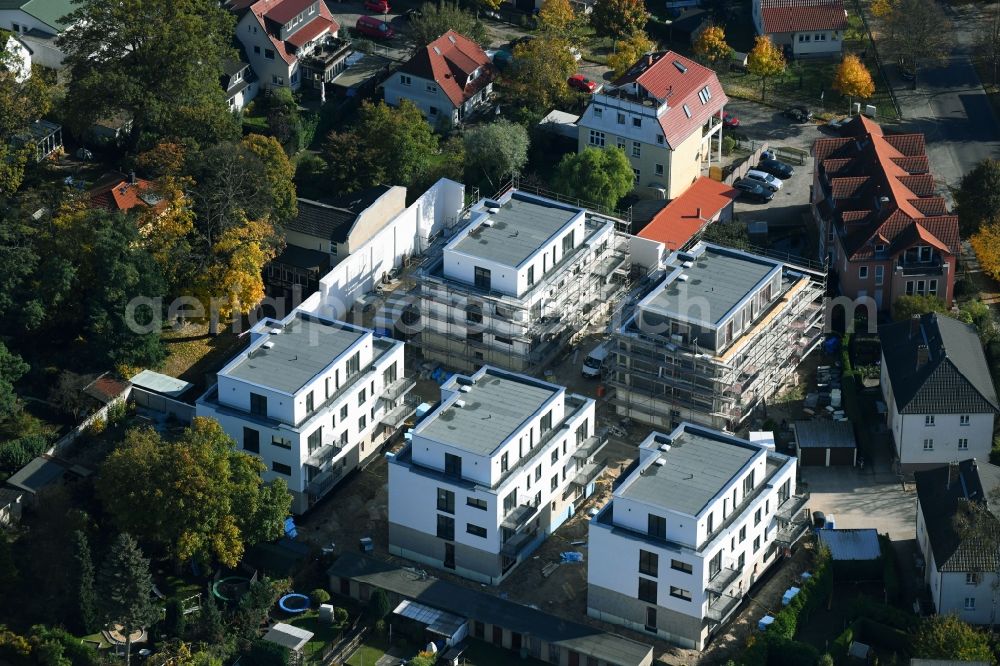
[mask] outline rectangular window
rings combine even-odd
[[[867,265],[863,265],[859,267],[859,279],[867,279],[869,272]]]
[[[605,134],[606,133],[594,130],[590,130],[589,139],[590,145],[600,147],[605,147]]]
[[[259,46],[254,46],[254,51],[255,55],[259,55],[261,54],[261,50]]]
[[[437,493],[437,510],[453,514],[455,513],[455,496],[454,492],[442,488],[438,488]]]
[[[644,627],[645,630],[649,632],[657,632],[657,616],[656,607],[647,607],[645,615],[646,617]]]
[[[438,92],[438,88],[436,85],[428,83],[427,85],[426,83],[426,88],[427,92],[432,93],[436,93]]]
[[[438,115],[438,111],[437,107],[433,106],[429,107],[429,115],[432,116],[436,116]]]
[[[491,271],[488,269],[476,266],[474,269],[474,285],[478,288],[486,290],[491,290]]]
[[[466,502],[467,506],[481,510],[487,510],[487,504],[486,500],[481,499],[472,497],[468,497]]]
[[[665,539],[666,537],[666,518],[652,514],[648,514],[648,523],[647,530],[650,537]]]
[[[397,366],[394,361],[383,373],[383,385],[387,387],[393,383],[397,380]]]
[[[692,116],[691,110],[687,104],[682,104],[682,108],[687,118],[691,118]]]
[[[656,134],[656,141],[658,145],[663,145],[664,143],[664,135],[660,134]]]
[[[928,293],[930,295],[937,295],[937,290],[938,280],[934,279],[929,280]]]
[[[550,460],[550,464],[554,466],[558,463],[559,453],[558,447],[551,452]]]
[[[707,517],[706,525],[706,529],[707,533],[711,534],[714,529],[714,513],[710,513]]]
[[[935,424],[935,415],[925,415],[925,426],[934,426]]]
[[[758,552],[758,551],[760,547],[760,543],[761,539],[760,536],[756,536],[753,542],[753,551],[754,553]]]
[[[466,529],[467,533],[476,536],[484,538],[487,536],[487,532],[486,528],[476,525],[467,522],[467,527]]]
[[[559,481],[559,475],[557,474],[551,478],[550,485],[550,489],[551,491],[555,491],[557,489]]]
[[[501,473],[506,473],[509,468],[509,457],[507,451],[501,455],[500,462],[500,469]]]
[[[275,57],[275,52],[271,49],[265,49],[264,51],[264,55],[266,59],[271,59],[272,61]]]
[[[367,415],[363,414],[359,417],[358,424],[359,431],[363,431],[366,427],[367,423]]]
[[[739,533],[739,543],[743,543],[746,539],[746,535],[747,529],[745,525],[740,528]]]
[[[291,440],[289,439],[278,436],[272,436],[271,444],[280,448],[287,449],[291,449]]]
[[[444,462],[445,474],[456,477],[461,477],[462,473],[462,457],[448,453],[444,453]]]
[[[638,596],[639,600],[653,604],[657,603],[657,582],[655,581],[644,578],[638,578]]]
[[[687,601],[691,601],[692,597],[690,591],[680,588],[674,586],[670,586],[670,596],[683,600]]]
[[[322,433],[323,429],[321,425],[312,433],[307,437],[307,449],[310,454],[322,447]]]
[[[914,295],[914,283],[912,280],[906,282],[905,291],[906,295]]]
[[[407,75],[400,75],[400,82],[401,84],[406,86],[410,86],[412,82],[411,77]]]
[[[343,422],[348,416],[348,412],[349,408],[347,404],[345,404],[341,407],[340,412],[340,418]]]
[[[277,462],[272,462],[272,471],[283,475],[290,476],[291,474],[291,468],[289,465]]]
[[[536,467],[535,471],[534,478],[536,482],[540,481],[542,474],[542,465],[540,464]]]
[[[356,352],[349,360],[348,359],[346,372],[348,379],[359,372],[360,372],[360,352]]]
[[[878,265],[875,268],[875,286],[882,286],[884,282],[884,266]]]
[[[494,336],[494,342],[501,344],[510,345],[514,344],[512,338],[501,336]]]
[[[752,469],[748,476],[744,479],[743,484],[743,495],[747,496],[751,494],[754,488],[754,472]]]
[[[315,411],[314,398],[314,392],[310,391],[306,397],[306,409],[307,413],[311,413]]]
[[[535,281],[535,266],[533,265],[528,267],[527,272],[527,285],[530,286],[534,285]]]
[[[602,107],[594,106],[593,108],[594,116],[597,118],[602,118],[603,116],[603,109]]]
[[[682,572],[688,574],[693,574],[693,566],[689,563],[683,562],[678,560],[672,559],[671,562],[671,569]]]
[[[966,426],[970,425],[970,415],[960,415],[960,426]]]
[[[617,123],[620,124],[625,124],[625,116],[624,114],[619,112],[618,114],[617,112]]]
[[[654,577],[658,576],[658,554],[639,549],[639,573],[645,575]]]
[[[254,415],[267,416],[267,397],[260,394],[250,393],[250,412]]]
[[[632,143],[632,152],[631,150],[632,157],[639,158],[641,153],[641,146],[640,142],[634,141]]]
[[[969,611],[974,611],[976,607],[976,601],[975,597],[966,597],[964,600],[964,610]]]
[[[517,490],[515,487],[503,500],[503,515],[506,516],[517,506]]]
[[[654,167],[655,175],[659,176],[663,176],[664,174],[664,166],[661,164],[655,164]]]
[[[755,512],[754,519],[754,524],[755,526],[759,525],[762,519],[762,511],[759,507]]]
[[[641,173],[639,169],[637,169],[633,168],[634,178],[634,180],[637,184],[640,179],[641,175]]]
[[[968,450],[968,438],[960,438],[958,441],[958,449],[963,451]]]
[[[437,517],[437,537],[445,540],[452,541],[454,540],[454,518],[438,514]]]
[[[966,573],[966,585],[977,585],[979,581],[977,573]]]
[[[740,553],[740,554],[737,560],[737,570],[742,572],[745,565],[745,553]]]
[[[642,122],[640,117],[633,117],[632,122],[633,126],[638,128],[641,127]]]
[[[248,452],[255,453],[259,453],[260,446],[259,441],[259,431],[244,426],[243,431],[243,449]]]
[[[358,395],[358,403],[359,407],[364,405],[367,400],[367,388],[362,388]]]
[[[720,573],[721,569],[722,552],[721,550],[715,554],[709,563],[709,580],[714,579],[714,577]]]

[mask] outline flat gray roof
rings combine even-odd
[[[685,431],[680,437],[672,439],[669,452],[659,452],[659,457],[666,460],[665,465],[649,464],[642,475],[633,473],[631,482],[624,486],[621,496],[668,510],[672,510],[696,517],[712,498],[725,488],[733,478],[759,451],[757,447],[707,437]]]
[[[476,228],[452,245],[451,249],[479,258],[517,267],[543,246],[546,242],[578,216],[581,211],[567,208],[560,205],[521,197],[516,194],[503,204],[498,213],[488,214],[494,223],[492,227],[488,227],[479,222]]]
[[[283,392],[293,394],[359,340],[367,331],[315,319],[298,312],[281,330],[280,334],[269,334],[264,337],[274,345],[269,349],[262,345],[255,348],[250,358],[244,351],[240,361],[224,373],[229,376]],[[275,322],[272,328],[280,327],[280,322]]]
[[[832,560],[877,560],[881,555],[881,550],[877,529],[841,529],[829,530],[823,529],[817,531],[818,538],[830,548]]]
[[[763,258],[756,258],[709,248],[700,256],[693,260],[691,267],[682,268],[682,274],[688,276],[685,282],[678,278],[654,292],[643,304],[653,310],[711,323],[716,326],[732,308],[753,291],[779,264]]]
[[[848,421],[803,421],[794,421],[793,426],[797,443],[800,448],[856,448],[856,441],[852,423]]]
[[[458,399],[464,402],[465,407],[459,407],[452,403],[443,409],[439,407],[421,423],[420,435],[475,455],[489,455],[516,430],[536,413],[561,387],[549,386],[539,381],[496,372],[490,368],[477,382],[468,385],[469,391],[460,393]]]
[[[158,393],[172,397],[178,397],[184,393],[193,386],[193,384],[167,375],[146,369],[142,371],[130,380],[132,385]]]

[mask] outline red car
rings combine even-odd
[[[568,78],[567,82],[570,87],[585,93],[594,93],[597,88],[597,84],[587,78],[582,74],[576,74]]]
[[[387,0],[365,0],[364,5],[365,9],[379,13],[385,14],[390,12],[391,8]]]
[[[724,127],[729,128],[736,128],[740,126],[740,119],[734,115],[727,113],[723,114],[721,113],[719,114],[722,119]]]
[[[395,31],[391,26],[380,18],[369,16],[361,16],[357,21],[355,28],[358,33],[370,37],[378,39],[389,39],[395,36]]]

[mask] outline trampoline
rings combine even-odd
[[[231,604],[237,603],[248,590],[251,582],[249,578],[242,576],[231,576],[218,580],[212,587],[212,593],[215,598],[223,602]]]
[[[278,602],[279,608],[283,611],[290,614],[296,614],[305,612],[310,608],[311,602],[310,598],[306,595],[297,593],[290,593],[281,597]]]

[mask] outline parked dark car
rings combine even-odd
[[[790,165],[775,159],[761,159],[758,163],[757,169],[763,171],[783,180],[791,177],[794,173],[794,168]]]
[[[416,18],[421,18],[422,14],[420,10],[415,8],[410,8],[405,11],[402,15],[405,21],[410,22]]]
[[[804,123],[810,121],[813,117],[811,112],[805,106],[793,106],[786,109],[784,113],[785,117],[797,123]]]
[[[733,186],[739,193],[740,197],[753,201],[764,203],[769,202],[773,197],[774,193],[770,189],[755,181],[748,179],[744,179],[736,182]]]

